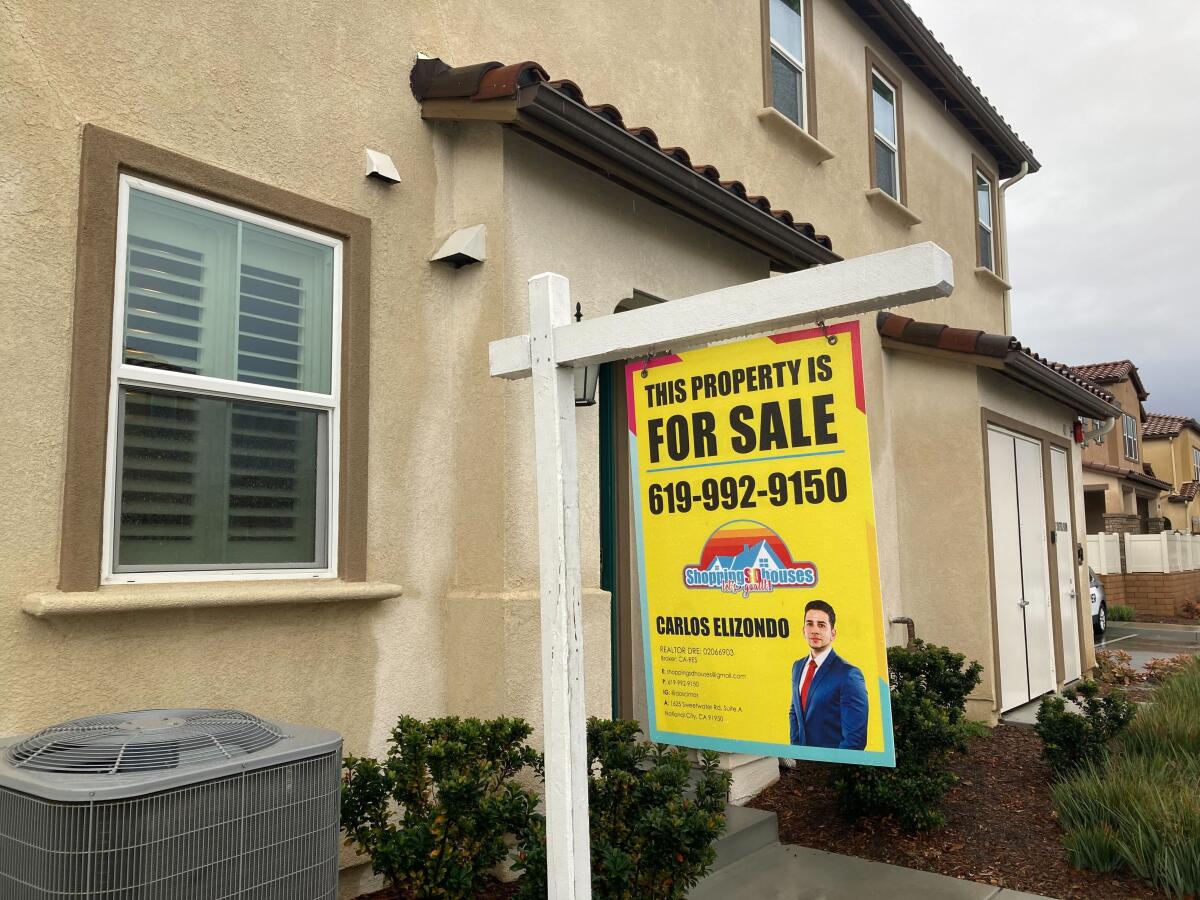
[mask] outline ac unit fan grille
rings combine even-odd
[[[107,774],[140,773],[173,769],[186,765],[233,759],[269,748],[285,737],[276,727],[252,715],[236,710],[149,710],[116,715],[104,715],[78,719],[47,728],[9,749],[6,760],[15,768],[43,772],[75,774]]]

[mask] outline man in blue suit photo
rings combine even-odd
[[[811,653],[793,664],[791,675],[792,697],[789,712],[790,740],[791,745],[857,750],[865,749],[868,715],[868,703],[864,677],[860,669],[841,658],[831,647],[836,635],[836,612],[826,601],[814,600],[806,604],[804,632]]]

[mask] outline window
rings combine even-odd
[[[362,216],[87,123],[83,129],[66,451],[58,587],[63,592],[91,592],[108,583],[332,577],[356,583],[367,580],[367,488],[369,424],[371,221]]]
[[[899,81],[868,51],[867,58],[868,87],[870,100],[868,108],[870,147],[871,187],[880,190],[901,203],[906,202],[903,150],[903,114]]]
[[[339,240],[130,176],[121,176],[118,220],[113,372],[109,406],[109,462],[106,481],[105,580],[132,581],[140,574],[225,572],[333,574],[337,532],[330,511],[337,509],[338,330],[340,322],[341,244]]]
[[[809,71],[809,62],[811,55],[811,0],[767,0],[767,17],[769,24],[769,63],[770,105],[796,124],[813,134],[815,130],[812,113],[811,79]]]
[[[1192,450],[1193,474],[1193,481],[1200,482],[1200,449],[1193,447]]]
[[[976,167],[974,171],[977,251],[977,266],[998,272],[996,262],[996,241],[994,223],[994,205],[995,189],[993,180],[982,168]]]
[[[1127,414],[1123,418],[1124,456],[1131,460],[1138,460],[1138,429],[1137,420],[1133,417]]]

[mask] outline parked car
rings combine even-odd
[[[1098,637],[1102,637],[1106,631],[1107,621],[1106,599],[1103,584],[1089,565],[1089,583],[1092,621],[1094,634]]]

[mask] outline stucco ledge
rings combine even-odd
[[[873,188],[865,191],[865,196],[870,205],[883,214],[902,226],[910,228],[920,224],[923,220],[906,206],[879,188]]]
[[[773,107],[765,107],[757,111],[757,117],[764,125],[793,140],[801,151],[813,162],[818,165],[835,157],[834,152],[803,128]]]
[[[170,585],[105,586],[95,591],[77,592],[36,592],[23,596],[21,605],[24,612],[37,618],[128,612],[161,611],[207,608],[336,603],[354,601],[379,601],[400,597],[403,589],[398,585],[384,582],[298,581],[223,582]]]

